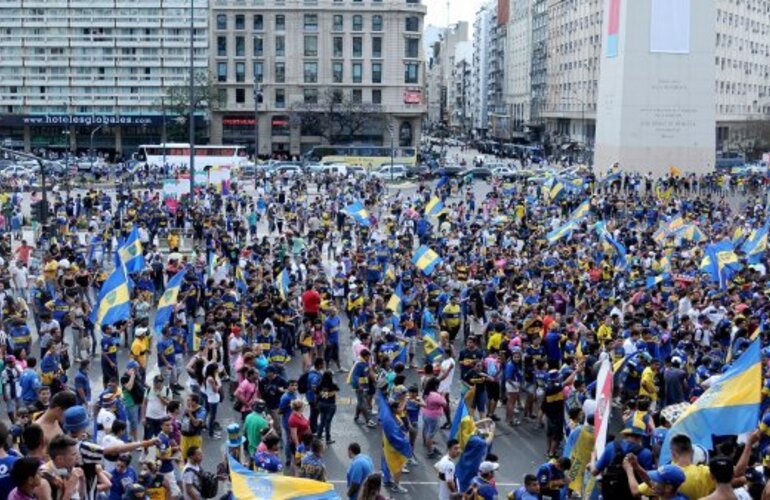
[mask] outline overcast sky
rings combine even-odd
[[[450,10],[448,19],[450,24],[459,21],[467,21],[472,25],[475,13],[484,2],[483,0],[450,0]],[[427,11],[426,24],[431,24],[437,26],[447,26],[447,0],[423,0],[427,6]]]

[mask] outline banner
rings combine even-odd
[[[594,421],[595,437],[594,448],[598,456],[601,455],[606,445],[608,424],[611,416],[612,399],[613,375],[612,367],[609,361],[605,359],[600,366],[599,373],[596,380],[596,407],[594,415]]]

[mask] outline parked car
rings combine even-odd
[[[407,169],[405,165],[396,164],[392,166],[388,164],[383,166],[379,169],[373,172],[372,175],[373,177],[384,180],[396,180],[405,179],[407,175]]]
[[[413,166],[407,166],[407,178],[427,179],[431,176],[431,172],[430,168],[425,165],[415,165]]]
[[[457,177],[463,174],[464,170],[462,166],[456,165],[447,165],[438,169],[437,175],[440,177],[446,176],[451,177]]]
[[[30,169],[24,166],[20,165],[11,165],[4,169],[0,172],[0,176],[5,179],[28,179],[34,177],[34,172]]]
[[[352,166],[348,166],[348,174],[353,176],[360,177],[364,177],[366,176],[368,172],[367,171],[363,166],[359,165],[354,165]]]
[[[503,166],[499,166],[492,169],[491,170],[493,176],[497,178],[508,179],[512,179],[517,176],[517,172],[513,169],[509,167]]]
[[[297,165],[289,164],[291,165],[281,165],[275,168],[270,171],[270,175],[275,176],[283,176],[290,177],[299,176],[303,174],[301,167]]]
[[[343,176],[348,176],[348,165],[340,163],[330,163],[328,164],[322,164],[319,172],[325,174],[333,174]]]
[[[492,177],[492,172],[489,168],[483,167],[477,167],[466,170],[463,174],[463,176],[470,176],[475,179],[477,178],[482,179],[488,179]]]

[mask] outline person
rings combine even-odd
[[[351,500],[358,500],[361,489],[366,479],[374,470],[373,464],[371,458],[361,452],[361,447],[357,442],[353,442],[348,446],[347,453],[350,463],[346,472],[347,497]]]
[[[186,463],[182,472],[183,496],[184,500],[202,500],[201,489],[201,483],[200,474],[202,470],[203,453],[202,449],[195,445],[191,445],[187,450],[186,457]]]
[[[17,455],[12,455],[8,453],[5,446],[0,446],[0,498],[6,498],[15,485],[10,473],[14,464],[19,458]],[[0,421],[0,443],[8,443],[9,431],[8,427],[5,423]]]
[[[496,500],[498,493],[494,483],[494,479],[495,471],[499,468],[499,464],[491,461],[483,461],[479,466],[478,474],[472,480],[469,488],[462,497],[470,499]]]
[[[662,500],[687,500],[689,498],[678,492],[679,487],[685,480],[685,475],[681,468],[675,465],[668,464],[661,467],[649,473],[649,479],[651,482],[654,495]],[[631,494],[635,497],[640,497],[641,495],[638,482],[634,470],[631,456],[623,459],[623,468],[626,474]]]
[[[48,461],[42,465],[41,475],[44,480],[40,485],[39,497],[44,498],[72,498],[77,492],[82,500],[86,497],[86,478],[82,468],[76,466],[79,457],[78,448],[78,442],[70,436],[60,434],[52,439],[47,446]]]
[[[326,480],[326,469],[322,459],[324,448],[323,442],[316,438],[312,440],[309,452],[305,453],[301,460],[298,470],[298,477],[300,477],[325,482]]]
[[[428,451],[428,458],[435,458],[438,454],[438,450],[434,448],[434,440],[439,428],[439,419],[444,413],[445,408],[447,404],[445,397],[439,391],[440,382],[437,378],[432,377],[426,381],[423,394],[423,399],[425,406],[422,410],[423,424],[423,442],[425,447]]]
[[[206,410],[200,404],[200,395],[192,393],[187,396],[186,405],[181,421],[181,431],[182,437],[180,445],[182,456],[188,457],[189,451],[193,446],[200,450],[202,443],[202,434],[206,424]]]
[[[11,469],[6,473],[15,487],[2,498],[10,500],[31,500],[37,498],[37,491],[41,484],[41,475],[40,473],[41,463],[39,459],[32,457],[22,457],[14,462]]]
[[[651,452],[647,449],[642,447],[642,441],[645,435],[645,430],[638,427],[631,427],[623,430],[620,435],[613,442],[608,443],[596,462],[591,466],[591,471],[594,476],[602,474],[602,480],[601,491],[605,498],[627,499],[632,497],[626,474],[623,467],[623,460],[629,453],[637,456],[637,461],[643,469],[648,470],[652,469],[653,459]]]
[[[320,377],[320,381],[314,390],[317,400],[317,410],[320,415],[320,422],[316,431],[316,436],[320,439],[325,436],[326,445],[328,446],[334,443],[331,437],[331,426],[336,410],[336,394],[341,390],[333,380],[333,374],[330,370],[326,370]],[[312,429],[312,420],[311,422],[311,431]],[[312,405],[311,407],[311,415],[312,413]]]
[[[173,434],[172,417],[168,415],[162,419],[161,424],[160,431],[157,436],[157,454],[156,458],[159,465],[158,471],[165,479],[168,484],[168,488],[172,498],[177,498],[182,495],[176,477],[178,460],[175,458],[180,449],[177,441]]]
[[[257,453],[252,458],[255,470],[268,473],[280,473],[283,469],[283,465],[281,460],[278,455],[279,447],[281,439],[272,431],[263,437],[262,443],[258,449]]]
[[[537,477],[532,474],[526,474],[524,477],[523,484],[518,488],[507,496],[507,500],[541,500],[540,491],[540,484]]]
[[[361,500],[386,500],[386,498],[380,493],[383,482],[383,478],[382,474],[378,472],[374,472],[367,476],[361,488],[361,492],[358,498]]]
[[[716,457],[711,459],[708,466],[712,480],[715,484],[713,491],[708,495],[701,497],[701,500],[738,500],[732,485],[733,477],[733,465],[729,458],[723,457]]]
[[[287,421],[286,434],[288,435],[286,452],[288,460],[287,465],[292,465],[293,461],[291,460],[294,456],[304,436],[310,432],[309,420],[303,415],[304,405],[304,400],[296,399],[291,402],[291,413]]]
[[[541,497],[556,500],[561,497],[560,490],[570,481],[565,477],[565,473],[569,471],[571,467],[571,460],[565,456],[560,458],[551,460],[540,466],[537,470],[536,475],[539,487]]]
[[[271,424],[266,416],[266,407],[264,401],[258,400],[251,406],[251,411],[246,418],[244,422],[243,431],[246,441],[248,456],[251,457],[256,453],[258,447],[262,441],[262,438],[271,427]]]
[[[206,406],[206,413],[208,417],[208,425],[207,423],[209,437],[218,439],[222,436],[215,428],[218,407],[220,400],[220,393],[222,386],[218,372],[219,368],[217,364],[212,363],[206,366],[204,374],[205,379],[203,392],[205,396]]]
[[[372,428],[376,427],[376,423],[372,419],[369,395],[373,388],[374,373],[372,365],[370,363],[370,351],[367,349],[363,349],[360,354],[360,358],[353,367],[351,372],[350,383],[356,394],[356,409],[354,417],[354,423],[359,424],[359,416],[363,416],[365,426]]]
[[[150,439],[157,435],[160,430],[161,423],[167,415],[166,408],[173,396],[171,389],[164,385],[164,378],[162,374],[158,374],[153,377],[152,384],[147,390],[142,403],[142,407],[140,415],[144,424],[144,439]]]
[[[109,469],[111,486],[109,493],[109,500],[121,500],[127,491],[127,487],[133,484],[137,481],[138,477],[135,469],[130,466],[132,458],[130,454],[122,454],[117,459],[114,468]]]
[[[457,491],[458,487],[455,478],[455,460],[459,457],[462,451],[458,440],[454,439],[450,439],[447,443],[447,453],[433,466],[438,474],[439,484],[439,500],[449,500]]]

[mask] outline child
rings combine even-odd
[[[415,385],[409,386],[406,403],[406,411],[410,426],[409,427],[409,436],[410,446],[414,449],[421,410],[425,405],[424,401],[419,396],[418,387]],[[409,463],[413,465],[417,464],[416,460],[413,457],[409,459]]]
[[[652,496],[657,496],[662,500],[685,500],[688,498],[677,491],[685,479],[685,475],[683,471],[679,466],[673,465],[666,465],[658,469],[647,473],[653,494]],[[630,490],[632,495],[636,497],[642,495],[634,470],[635,465],[627,456],[623,461],[623,467],[627,475]]]

